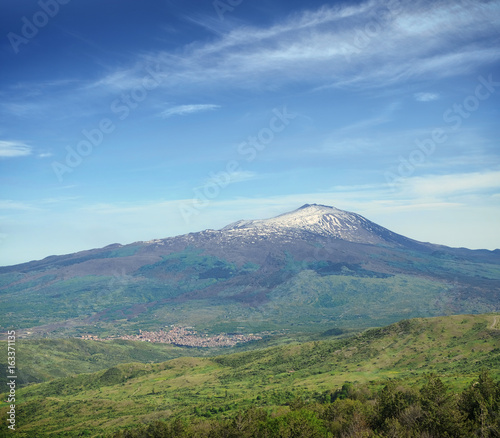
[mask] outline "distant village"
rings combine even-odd
[[[161,330],[157,331],[145,331],[139,330],[139,335],[126,335],[114,337],[103,338],[93,335],[85,335],[81,336],[82,339],[97,340],[104,340],[121,339],[135,341],[172,344],[177,346],[198,347],[206,348],[209,347],[230,347],[237,344],[262,339],[262,337],[254,334],[227,334],[223,333],[215,336],[204,335],[200,335],[190,327],[178,327],[174,326],[168,331]]]

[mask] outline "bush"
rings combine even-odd
[[[487,371],[483,371],[474,382],[460,394],[452,394],[439,378],[432,374],[427,376],[424,385],[418,390],[406,387],[402,383],[390,382],[373,395],[353,384],[347,383],[339,390],[316,398],[320,403],[311,398],[296,398],[291,402],[282,402],[282,409],[279,414],[255,407],[234,413],[229,419],[216,418],[231,407],[207,409],[212,419],[194,419],[189,425],[179,418],[165,422],[158,422],[129,431],[117,433],[114,438],[250,438],[254,437],[277,438],[307,438],[344,437],[369,438],[373,437],[408,438],[437,437],[441,438],[482,437],[487,438],[500,437],[500,384],[492,379]],[[195,413],[199,416],[200,408]]]

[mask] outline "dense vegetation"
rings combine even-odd
[[[451,407],[462,416],[465,408],[457,402],[468,387],[471,394],[468,403],[481,413],[459,421],[472,427],[478,415],[485,421],[484,402],[475,400],[471,382],[476,382],[481,369],[489,369],[491,378],[481,377],[489,382],[500,379],[500,345],[499,314],[468,315],[408,320],[343,339],[321,337],[317,340],[212,357],[183,357],[160,363],[134,363],[122,364],[90,374],[80,374],[19,388],[16,394],[17,414],[17,437],[65,436],[105,436],[142,425],[147,428],[132,432],[143,433],[149,427],[167,431],[171,428],[182,428],[192,434],[196,427],[224,434],[241,423],[276,430],[260,436],[289,436],[284,428],[296,424],[315,424],[319,429],[336,433],[348,433],[352,425],[361,420],[364,428],[391,436],[388,427],[407,427],[406,415],[418,409],[431,409],[423,397],[422,387],[439,387],[437,377],[447,388]],[[399,414],[387,417],[391,425],[382,424],[378,413],[385,390],[400,404]],[[8,405],[0,403],[0,416],[5,417]],[[498,406],[488,400],[489,411],[495,412]],[[423,428],[421,415],[417,425]],[[71,342],[64,346],[71,350]],[[435,376],[423,379],[433,372]]]
[[[115,438],[249,438],[257,437],[274,438],[382,437],[405,438],[481,437],[486,438],[500,436],[500,382],[494,381],[487,371],[483,371],[465,390],[458,394],[452,393],[437,376],[429,374],[420,388],[409,387],[402,382],[391,381],[374,393],[366,387],[345,383],[340,390],[326,392],[306,400],[298,398],[277,409],[251,408],[233,414],[229,417],[203,421],[197,420],[189,423],[178,418],[168,422],[160,422],[115,434]]]

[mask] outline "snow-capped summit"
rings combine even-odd
[[[225,227],[220,231],[233,234],[237,232],[263,235],[274,233],[311,233],[327,237],[337,238],[352,242],[376,244],[389,241],[394,242],[399,236],[359,215],[332,207],[318,204],[306,204],[295,210],[269,219],[259,220],[240,220]]]

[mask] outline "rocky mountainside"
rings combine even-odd
[[[219,230],[207,230],[175,237],[125,245],[115,244],[102,248],[0,268],[0,328],[4,331],[15,325],[26,336],[55,336],[85,334],[110,335],[133,334],[140,330],[157,330],[172,324],[191,326],[210,332],[259,332],[273,330],[312,331],[335,327],[350,329],[383,325],[405,318],[457,313],[474,313],[500,310],[500,251],[458,249],[416,241],[394,233],[357,214],[322,205],[306,204],[298,209],[270,219],[238,221]]]

